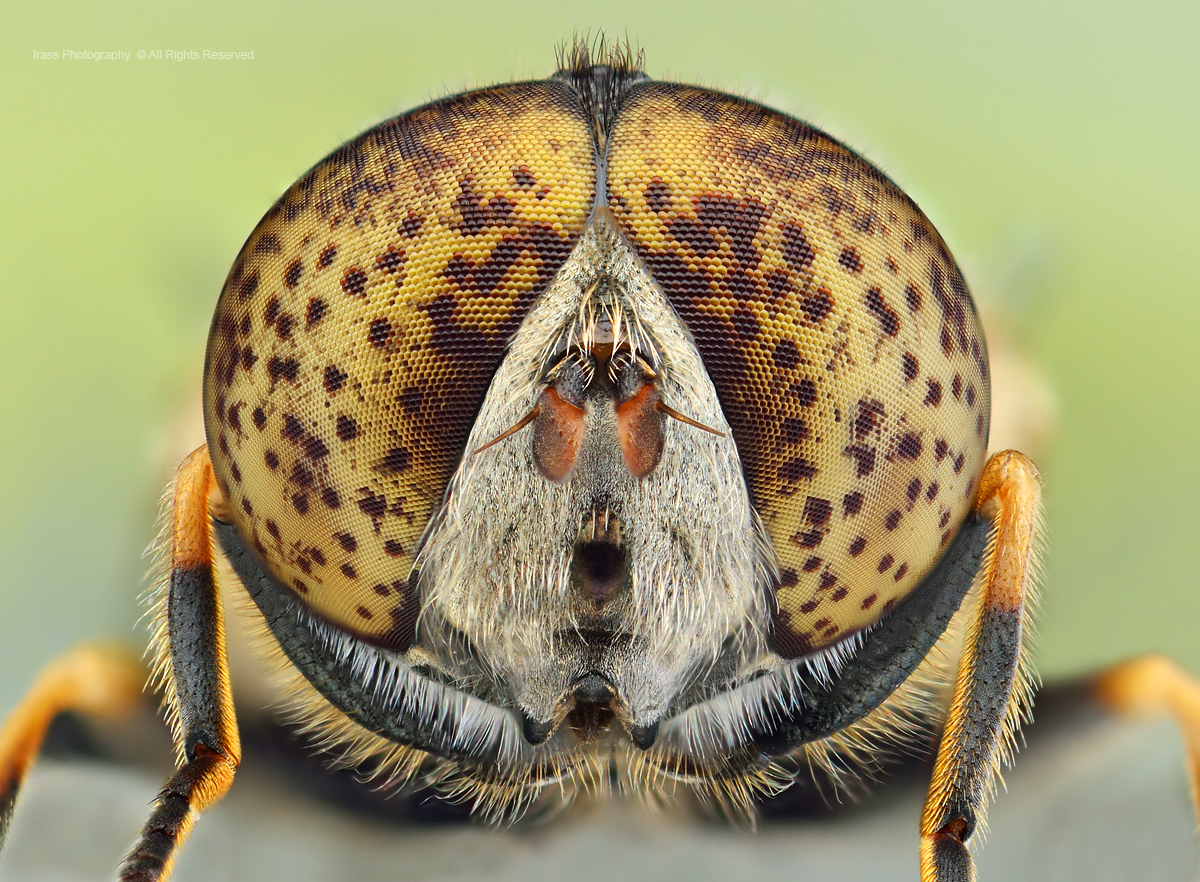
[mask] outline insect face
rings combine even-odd
[[[574,67],[547,81],[500,86],[443,100],[384,124],[341,149],[298,182],[263,220],[236,261],[216,311],[206,366],[205,409],[212,463],[245,561],[312,620],[318,639],[424,690],[413,725],[445,711],[456,749],[487,744],[492,766],[539,770],[536,780],[570,776],[600,737],[659,751],[643,761],[664,769],[708,755],[722,769],[748,724],[795,705],[799,678],[852,655],[865,633],[914,592],[945,552],[972,504],[986,446],[989,394],[986,354],[974,307],[948,250],[921,211],[879,171],[819,131],[764,107],[704,89],[652,82],[628,63]],[[376,695],[382,687],[355,682],[337,689]]]
[[[759,661],[769,617],[770,547],[747,499],[737,450],[702,359],[684,326],[606,210],[597,211],[555,281],[532,307],[490,385],[466,446],[473,451],[536,410],[528,439],[517,435],[464,458],[425,546],[420,583],[432,614],[448,625],[430,631],[467,634],[507,694],[535,728],[555,725],[579,698],[580,684],[603,683],[610,691],[613,710],[630,731],[655,727],[689,685],[705,679],[725,652],[736,659],[720,667],[722,685]],[[658,403],[677,407],[714,432],[669,419]],[[454,670],[453,652],[440,652],[443,668]]]

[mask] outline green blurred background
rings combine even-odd
[[[918,200],[959,256],[977,293],[997,304],[1057,395],[1057,432],[1042,456],[1051,532],[1039,655],[1044,674],[1065,676],[1139,651],[1165,650],[1200,672],[1197,548],[1200,460],[1192,453],[1200,423],[1196,199],[1200,194],[1200,5],[1066,3],[775,3],[511,2],[206,4],[204,10],[90,2],[13,5],[0,35],[0,416],[0,714],[13,703],[43,663],[75,641],[106,636],[141,645],[137,604],[159,491],[196,405],[207,322],[223,277],[244,238],[284,187],[339,143],[387,116],[460,88],[551,72],[555,44],[576,32],[601,28],[643,46],[650,74],[741,91],[823,126],[879,163]],[[254,50],[253,61],[138,61],[137,50]],[[127,62],[35,61],[35,50],[132,51]]]

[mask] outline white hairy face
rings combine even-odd
[[[737,449],[699,352],[662,291],[602,208],[581,236],[571,256],[525,318],[491,382],[440,514],[430,528],[419,563],[423,604],[421,638],[441,676],[487,700],[517,708],[529,726],[548,734],[574,710],[602,704],[628,729],[654,727],[667,713],[749,676],[763,652],[774,558],[747,493]],[[654,400],[711,430],[696,427],[653,407]],[[530,424],[492,444],[536,409],[540,411]]]

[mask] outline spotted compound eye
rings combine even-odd
[[[447,99],[388,122],[341,149],[294,185],[254,231],[229,275],[212,325],[205,379],[205,413],[211,456],[238,529],[275,575],[325,618],[364,638],[397,649],[409,644],[420,603],[408,581],[421,536],[439,505],[506,344],[568,256],[594,207],[605,203],[694,338],[737,444],[751,501],[763,520],[779,565],[772,639],[782,656],[799,657],[872,623],[910,592],[933,565],[969,510],[986,446],[990,397],[986,353],[974,306],[946,245],[915,204],[878,170],[818,130],[761,106],[707,90],[638,78],[627,83],[599,139],[583,97],[569,79],[501,86]],[[570,401],[541,412],[545,477],[570,480]],[[630,439],[655,427],[654,386],[637,384],[617,412]],[[655,468],[662,433],[645,443],[623,440],[627,465],[638,478]]]

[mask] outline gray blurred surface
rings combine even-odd
[[[653,815],[630,801],[578,806],[549,823],[497,831],[474,825],[416,826],[362,818],[309,798],[261,763],[246,762],[229,797],[201,819],[177,868],[176,882],[231,880],[517,880],[521,882],[662,879],[917,880],[917,828],[923,795],[918,787],[890,788],[832,818],[770,821],[753,833],[672,811]],[[1200,857],[1185,779],[1182,745],[1172,724],[1104,721],[1039,732],[1021,756],[992,809],[986,844],[975,848],[982,882],[1009,880],[1196,880]],[[161,780],[156,774],[96,763],[45,761],[34,771],[20,805],[7,852],[0,862],[0,882],[77,882],[106,879],[139,828]]]

